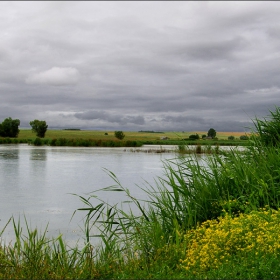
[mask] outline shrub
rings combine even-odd
[[[234,140],[236,138],[234,136],[230,136],[229,135],[228,140]]]
[[[42,144],[42,140],[40,138],[36,138],[33,143],[35,146],[41,146]]]
[[[50,144],[50,146],[56,146],[56,143],[57,139],[53,138],[55,139],[51,139]]]
[[[240,140],[249,140],[249,137],[246,135],[241,135],[240,138]]]
[[[50,139],[42,139],[44,140],[41,139],[43,144],[45,145],[49,145],[51,141]]]
[[[126,135],[122,132],[124,131],[115,131],[115,133],[114,134],[117,139],[122,140],[125,136]]]
[[[199,139],[199,135],[197,134],[193,135],[190,135],[189,138],[191,140],[198,140]]]
[[[6,138],[5,139],[5,143],[10,144],[12,143],[12,139],[8,137]]]
[[[232,217],[228,214],[223,217],[219,217],[218,220],[209,220],[204,222],[196,229],[187,231],[185,238],[187,242],[186,258],[182,261],[182,265],[187,271],[190,270],[197,273],[211,269],[216,269],[233,258],[239,257],[240,262],[249,263],[248,255],[257,259],[259,254],[263,257],[267,254],[279,254],[280,242],[279,238],[280,232],[279,224],[280,220],[280,211],[271,211],[262,210],[259,212],[255,211],[248,214],[242,214],[237,217]]]

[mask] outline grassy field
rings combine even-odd
[[[106,131],[84,130],[47,130],[45,137],[47,139],[61,138],[70,139],[86,139],[115,140],[114,131]],[[124,131],[125,136],[125,140],[140,141],[155,141],[160,140],[161,137],[167,137],[171,140],[181,140],[187,138],[192,134],[197,134],[201,137],[203,134],[207,135],[207,132],[200,131],[198,132],[171,132],[155,133],[128,131]],[[244,135],[244,132],[217,132],[217,138],[220,140],[227,140],[229,135],[239,139],[239,136]],[[25,129],[21,129],[17,139],[30,139],[34,140],[37,136],[31,130]],[[106,132],[109,135],[105,135]]]
[[[8,137],[4,138],[0,137],[0,144],[11,144],[26,143],[38,146],[43,145],[58,146],[105,147],[140,147],[145,144],[154,145],[172,145],[187,146],[191,145],[202,146],[248,146],[249,141],[240,140],[240,136],[246,134],[241,132],[218,132],[215,139],[202,139],[202,135],[207,135],[207,132],[164,132],[124,131],[125,136],[123,140],[116,139],[114,131],[81,130],[47,130],[44,138],[38,138],[35,133],[33,133],[31,129],[21,129],[17,138],[10,138]],[[200,139],[194,140],[189,139],[189,135],[199,134]],[[234,140],[228,140],[228,136],[235,136]]]

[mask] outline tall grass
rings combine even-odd
[[[217,147],[216,153],[198,160],[198,155],[178,158],[164,162],[165,177],[159,178],[154,186],[150,186],[141,189],[146,192],[147,200],[141,201],[136,198],[126,189],[122,187],[115,174],[109,172],[116,185],[99,190],[109,192],[123,192],[126,196],[128,201],[138,209],[139,216],[135,212],[123,210],[122,204],[111,205],[104,201],[99,201],[96,207],[91,201],[99,198],[95,193],[88,198],[80,197],[87,206],[78,210],[87,211],[87,228],[91,226],[97,227],[100,232],[99,236],[103,241],[103,252],[108,260],[108,252],[121,262],[134,260],[136,253],[146,271],[152,271],[157,265],[157,260],[165,257],[163,253],[166,249],[171,257],[166,260],[165,264],[169,272],[175,269],[186,248],[186,244],[182,233],[195,228],[206,221],[216,219],[227,213],[233,217],[242,213],[246,214],[264,207],[275,209],[279,209],[280,191],[279,187],[280,177],[280,161],[277,144],[269,145],[262,140],[260,130],[270,125],[269,121],[260,122],[258,119],[255,123],[256,133],[252,136],[251,144],[246,151],[241,153],[235,148],[226,153],[220,152]],[[89,233],[87,237],[89,242],[91,237]]]
[[[69,248],[61,235],[56,238],[50,239],[46,238],[47,227],[43,233],[41,233],[36,229],[32,231],[25,218],[25,227],[27,230],[27,235],[23,234],[20,219],[17,223],[14,218],[11,218],[9,222],[12,222],[16,240],[14,244],[2,245],[0,248],[0,278],[3,279],[82,279],[98,277],[98,274],[93,261],[93,252],[91,247],[87,243],[81,251],[78,247],[73,248]]]

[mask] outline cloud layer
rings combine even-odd
[[[22,126],[29,126],[30,119],[45,119],[50,127],[76,127],[88,129],[137,130],[182,130],[186,131],[207,130],[211,127],[221,131],[244,131],[255,117],[264,117],[279,104],[280,82],[280,38],[279,2],[239,2],[137,1],[41,2],[1,2],[0,33],[1,37],[0,58],[0,121],[6,117],[19,118]]]
[[[52,68],[46,71],[41,72],[32,74],[27,77],[26,82],[28,84],[41,84],[58,86],[63,85],[68,85],[75,84],[78,82],[79,76],[79,72],[74,68],[69,67],[65,68],[53,67]]]

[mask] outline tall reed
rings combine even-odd
[[[22,230],[20,219],[16,222],[14,218],[11,218],[8,223],[12,222],[14,228],[15,238],[15,243],[0,246],[0,279],[81,279],[98,277],[98,273],[93,261],[93,253],[91,248],[87,243],[81,251],[78,247],[73,248],[69,248],[61,235],[55,238],[48,239],[46,236],[47,227],[43,233],[41,233],[36,229],[32,231],[25,218],[25,227],[27,230],[27,234],[25,235]],[[2,231],[0,235],[4,232]]]
[[[164,162],[165,176],[157,179],[155,184],[141,189],[146,193],[147,199],[142,201],[134,197],[128,189],[123,188],[115,175],[111,172],[107,171],[116,184],[113,186],[102,189],[99,191],[124,192],[129,202],[134,204],[138,210],[139,216],[136,211],[125,211],[120,204],[111,205],[104,201],[100,201],[96,193],[87,198],[80,197],[87,206],[78,210],[86,211],[86,228],[93,226],[98,228],[101,233],[97,235],[103,239],[102,259],[111,257],[119,262],[133,258],[135,252],[147,267],[158,257],[158,252],[168,244],[177,248],[172,252],[179,252],[173,258],[179,258],[184,246],[184,241],[181,233],[198,225],[208,220],[215,219],[227,213],[234,216],[264,207],[277,209],[279,205],[280,193],[279,189],[280,175],[280,159],[277,144],[271,145],[264,141],[260,137],[263,128],[270,125],[269,121],[261,122],[257,119],[255,123],[256,134],[252,137],[249,148],[241,153],[233,148],[225,154],[216,147],[215,153],[210,156],[199,157],[195,155],[184,157],[180,157]],[[87,229],[87,239],[90,243],[91,237]],[[94,205],[91,199],[97,199],[98,203]],[[278,109],[275,114],[280,116],[280,112]],[[273,138],[278,139],[276,134]]]

